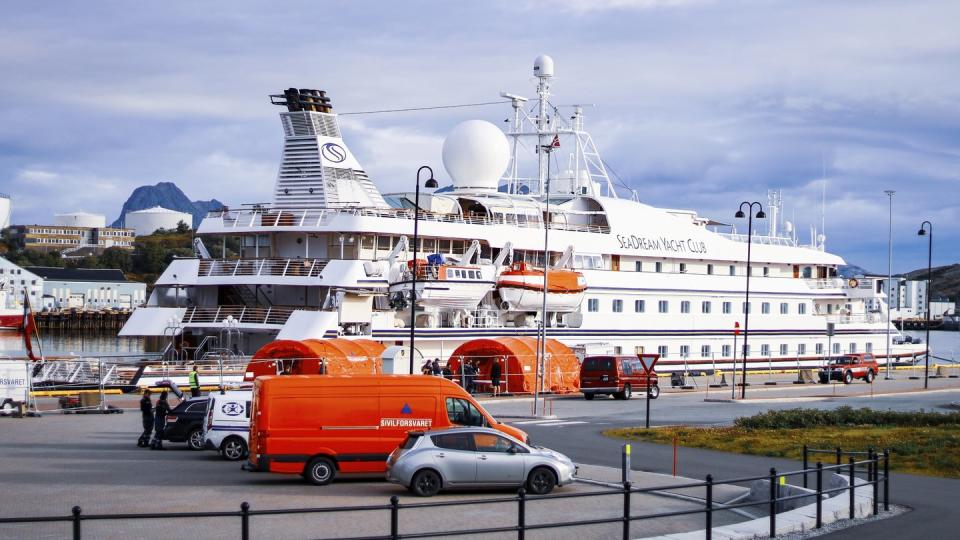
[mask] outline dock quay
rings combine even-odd
[[[126,309],[108,309],[104,310],[80,309],[72,309],[68,310],[47,310],[35,313],[34,318],[40,329],[62,330],[120,329],[130,316],[133,311]]]

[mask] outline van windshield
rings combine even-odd
[[[601,357],[599,358],[586,358],[583,363],[582,367],[584,371],[610,371],[614,369],[614,359],[607,357]]]
[[[487,426],[485,418],[474,405],[465,399],[455,398],[446,398],[446,405],[449,419],[451,423],[466,426]]]

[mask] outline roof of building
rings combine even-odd
[[[128,281],[123,273],[121,269],[97,269],[77,268],[35,267],[29,266],[23,268],[47,280],[68,281],[111,282],[124,282]]]
[[[154,207],[146,209],[139,210],[127,212],[127,215],[132,214],[149,214],[153,213],[172,214],[184,214],[189,215],[188,213],[170,209],[165,208],[161,206],[154,206]]]

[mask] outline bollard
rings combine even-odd
[[[525,489],[521,487],[518,492],[518,540],[524,540],[525,536],[525,506],[526,494]]]
[[[879,457],[878,453],[871,450],[873,476],[872,487],[872,512],[875,517],[879,512],[878,504],[879,496]]]
[[[675,435],[673,438],[673,460],[672,475],[677,477],[678,470],[677,472],[678,466],[677,467],[678,455],[678,439]]]
[[[621,458],[622,456],[621,470],[622,474],[621,483],[627,483],[630,479],[630,472],[632,467],[631,460],[631,444],[627,443],[622,446]]]
[[[818,529],[822,527],[822,510],[823,488],[823,467],[822,462],[818,461],[816,465],[816,490],[817,494],[816,511],[816,528]]]
[[[241,503],[241,540],[249,540],[249,503],[245,501]]]
[[[836,447],[835,451],[836,457],[836,465],[841,465],[842,463],[842,451],[840,447]]]
[[[855,514],[855,458],[851,455],[849,458],[849,518],[854,520]]]
[[[770,538],[774,538],[776,535],[776,502],[777,498],[776,493],[777,487],[776,468],[770,468],[770,496],[769,507],[770,517],[769,515],[770,529],[769,534]]]
[[[808,487],[808,477],[807,473],[808,467],[808,448],[806,444],[804,444],[802,450],[802,464],[804,472],[803,477],[803,487],[806,488]]]
[[[630,510],[631,488],[631,483],[627,480],[623,485],[624,498],[623,507],[623,531],[622,536],[623,540],[630,540]]]
[[[889,512],[889,449],[884,449],[884,510]]]
[[[712,529],[713,495],[713,478],[711,474],[706,475],[706,492],[705,496],[706,502],[706,522],[705,526],[706,540],[712,540]]]
[[[74,506],[72,509],[72,534],[74,540],[81,540],[81,510],[80,506]]]
[[[391,538],[395,540],[399,539],[399,496],[392,496],[390,499],[390,520]]]

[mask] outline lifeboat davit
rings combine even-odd
[[[497,282],[498,293],[503,301],[501,307],[506,311],[538,311],[542,308],[544,285],[544,269],[533,267],[523,262],[514,262],[509,269],[501,272]],[[568,269],[550,269],[547,274],[546,310],[556,312],[575,312],[581,304],[587,288],[586,281],[582,273]]]

